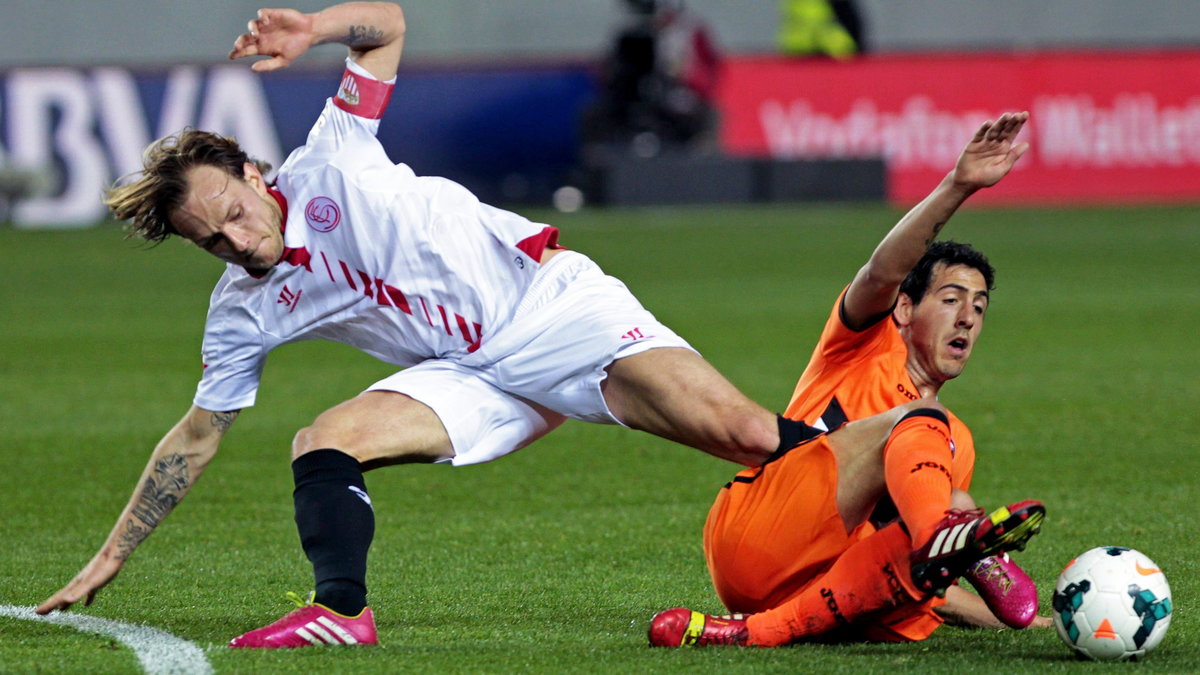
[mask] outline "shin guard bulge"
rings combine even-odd
[[[924,408],[910,411],[893,428],[884,450],[884,465],[887,490],[911,537],[913,548],[921,546],[951,506],[952,481],[951,468],[953,456],[948,418],[940,410]]]
[[[908,562],[910,550],[909,537],[898,524],[893,524],[850,546],[832,566],[799,594],[775,608],[747,617],[748,644],[766,647],[778,646],[852,629],[855,622],[865,615],[915,601],[923,597],[911,583]]]

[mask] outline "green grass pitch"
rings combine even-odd
[[[702,559],[700,532],[711,499],[736,467],[653,437],[616,428],[571,423],[529,448],[493,464],[457,469],[440,466],[394,467],[367,475],[379,518],[369,580],[384,647],[283,653],[229,652],[221,644],[286,612],[285,591],[307,592],[312,582],[292,524],[289,444],[296,429],[392,369],[342,345],[310,343],[282,348],[269,361],[258,405],[241,416],[200,484],[90,608],[75,611],[160,628],[202,646],[217,672],[995,672],[1083,671],[1051,631],[978,631],[944,628],[923,644],[803,646],[774,650],[651,650],[644,639],[647,620],[657,610],[676,605],[719,611]],[[1164,644],[1137,668],[1157,672],[1200,672],[1196,507],[1200,477],[1200,208],[993,210],[966,208],[944,233],[986,250],[999,273],[981,342],[966,373],[943,390],[943,400],[973,428],[979,453],[972,492],[986,506],[1034,496],[1049,505],[1046,526],[1019,559],[1039,584],[1044,612],[1059,569],[1076,554],[1100,544],[1140,548],[1167,572],[1177,610]],[[110,226],[77,232],[0,232],[0,603],[35,605],[68,581],[97,549],[124,504],[154,443],[187,409],[200,371],[199,348],[207,298],[222,266],[183,242],[143,251]],[[587,210],[569,215],[533,211],[531,217],[561,226],[563,244],[593,256],[755,400],[777,411],[785,405],[833,300],[900,213],[882,206]],[[133,654],[112,640],[45,624],[0,618],[0,672],[128,672],[138,668]]]

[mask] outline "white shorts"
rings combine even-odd
[[[453,443],[455,466],[486,462],[518,450],[551,431],[567,418],[620,425],[604,401],[600,386],[612,361],[654,348],[691,346],[648,312],[620,281],[607,275],[586,256],[569,250],[557,254],[539,271],[508,326],[484,340],[478,352],[459,360],[433,360],[420,363],[373,384],[367,389],[400,392],[429,406],[438,416]]]

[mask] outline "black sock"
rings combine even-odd
[[[374,517],[359,462],[351,456],[334,449],[323,449],[304,454],[293,462],[295,519],[304,551],[313,565],[315,582],[315,601],[341,614],[355,617],[366,605],[366,571],[367,555],[374,533]]]
[[[803,442],[821,434],[819,430],[802,422],[777,415],[777,419],[780,441],[779,446],[770,458],[776,459]]]

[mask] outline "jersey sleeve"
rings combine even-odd
[[[879,320],[862,330],[857,331],[847,327],[842,317],[842,307],[849,285],[839,294],[824,327],[813,358],[820,357],[826,360],[836,362],[860,358],[866,346],[886,340],[890,313],[881,316]]]
[[[374,161],[386,161],[386,155],[376,138],[382,114],[390,98],[395,79],[385,82],[374,79],[369,73],[348,58],[345,72],[336,95],[327,100],[324,109],[310,130],[305,145],[294,151],[280,169],[280,174],[298,173],[318,168],[345,154]]]
[[[333,104],[340,109],[356,117],[369,120],[379,120],[386,109],[395,86],[396,78],[385,81],[378,80],[351,59],[347,58],[345,71],[337,93],[333,99]]]
[[[386,83],[374,78],[356,63],[347,58],[346,69],[336,95],[325,101],[325,107],[309,131],[304,147],[295,150],[283,167],[298,163],[327,161],[339,151],[362,146],[379,144],[376,138],[379,128],[379,122],[395,84],[395,78]]]
[[[222,295],[222,284],[214,292],[206,325],[202,348],[204,370],[193,401],[198,408],[215,411],[239,410],[253,406],[265,363],[267,350],[264,345],[262,331],[250,313],[235,303],[229,302]]]
[[[905,401],[896,399],[895,384],[890,379],[897,367],[903,368],[903,358],[895,352],[903,346],[889,314],[881,316],[879,320],[861,331],[852,330],[843,322],[841,309],[848,286],[839,295],[832,308],[808,363],[797,383],[784,415],[794,419],[802,419],[811,424],[821,423],[829,430],[845,422],[878,413]]]

